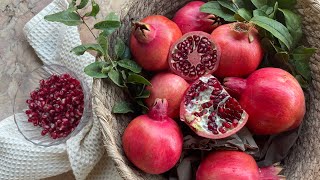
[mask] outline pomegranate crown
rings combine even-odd
[[[167,118],[168,117],[167,115],[168,107],[168,103],[166,99],[161,99],[157,98],[154,103],[153,107],[150,110],[148,114],[149,117],[153,119],[158,121],[162,121],[162,120]]]
[[[149,24],[141,22],[134,22],[133,25],[133,33],[136,39],[141,43],[148,43],[152,41],[155,37],[156,33],[155,34],[155,29]]]

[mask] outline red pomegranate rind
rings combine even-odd
[[[68,74],[64,74],[60,75],[53,75],[46,79],[40,80],[40,87],[30,93],[31,98],[25,102],[29,105],[29,109],[25,112],[28,117],[28,122],[32,123],[36,126],[39,126],[43,128],[41,135],[43,136],[49,134],[51,138],[55,139],[68,136],[75,128],[79,123],[83,113],[84,107],[84,96],[83,91],[81,85],[79,81]]]
[[[240,105],[237,100],[230,96],[227,92],[221,85],[217,78],[211,75],[207,75],[201,77],[190,86],[186,92],[183,100],[180,106],[180,119],[186,123],[194,132],[200,136],[212,139],[219,139],[227,137],[234,134],[240,130],[246,123],[248,118],[248,114],[244,111]]]
[[[214,72],[218,67],[220,59],[220,49],[212,39],[210,35],[207,33],[199,31],[195,31],[193,32],[189,32],[184,35],[177,41],[171,46],[168,59],[170,68],[174,73],[180,76],[189,81],[193,81],[206,74],[210,74]]]

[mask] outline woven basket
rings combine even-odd
[[[308,91],[310,99],[307,104],[307,113],[303,125],[301,134],[296,144],[285,161],[285,174],[289,180],[294,179],[302,180],[313,179],[320,179],[320,129],[320,124],[319,120],[320,110],[320,56],[319,51],[311,60],[310,66],[312,71],[312,85]],[[100,79],[95,79],[93,87],[93,107],[100,120],[102,126],[105,144],[108,154],[114,161],[117,168],[121,176],[125,179],[146,179],[150,180],[157,179],[165,179],[162,176],[150,175],[144,173],[135,168],[126,158],[122,149],[121,140],[122,133],[129,122],[132,118],[125,116],[115,116],[110,112],[115,102],[119,101],[125,97],[121,90],[110,83]],[[116,34],[127,41],[131,30],[130,24],[132,20],[139,20],[149,15],[156,14],[161,14],[171,18],[175,11],[191,0],[180,0],[176,1],[168,0],[132,0],[124,5],[125,9],[121,10],[121,18],[124,25]],[[303,30],[306,35],[305,40],[311,47],[320,48],[320,0],[298,0],[297,8],[303,19]]]

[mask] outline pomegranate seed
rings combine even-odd
[[[50,131],[50,136],[54,139],[67,136],[73,131],[80,121],[83,113],[84,107],[84,97],[80,82],[68,74],[64,74],[60,75],[51,75],[48,79],[44,79],[39,81],[40,87],[30,93],[31,100],[30,98],[25,102],[29,105],[29,109],[25,113],[29,116],[28,122],[32,122],[35,126],[39,126],[43,128],[41,135],[45,135]],[[64,132],[55,131],[60,129]]]
[[[226,131],[224,127],[220,127],[219,130],[222,134],[226,133]]]
[[[239,120],[235,119],[232,121],[232,124],[235,128],[238,124],[238,121]]]
[[[222,125],[226,128],[231,128],[231,125],[228,123],[227,122],[223,122]]]
[[[224,111],[225,110],[221,107],[219,107],[218,110],[219,113],[223,113]]]
[[[219,134],[219,133],[215,128],[213,131],[212,129],[213,134]]]

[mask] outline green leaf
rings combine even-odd
[[[220,5],[230,10],[235,13],[237,12],[237,6],[236,8],[235,4],[228,0],[217,0]]]
[[[274,57],[275,57],[276,60],[281,64],[287,64],[289,61],[289,56],[288,52],[277,52]]]
[[[47,15],[43,18],[48,21],[55,22],[59,22],[69,26],[76,26],[82,23],[80,16],[75,12],[73,12],[74,10],[74,8],[70,8],[68,9],[54,14],[48,15]]]
[[[293,50],[292,55],[297,57],[294,59],[304,59],[309,60],[311,57],[316,51],[316,49],[314,48],[308,48],[301,46],[297,47],[297,48]]]
[[[124,42],[123,42],[121,38],[118,37],[116,40],[115,46],[114,47],[114,51],[116,55],[118,58],[123,56],[123,55],[125,51],[126,46]]]
[[[117,85],[120,87],[124,87],[123,82],[123,80],[121,74],[117,71],[113,69],[108,73],[109,78]]]
[[[109,21],[120,21],[120,19],[118,15],[114,12],[112,12],[108,14],[105,19]]]
[[[146,90],[142,91],[142,93],[138,96],[134,98],[138,99],[142,99],[149,98],[150,94],[150,91]]]
[[[106,78],[109,76],[101,71],[105,67],[109,67],[107,62],[102,61],[98,61],[93,63],[92,63],[87,66],[84,68],[84,72],[89,76],[95,78]]]
[[[102,21],[95,24],[94,27],[96,29],[103,30],[103,35],[106,36],[110,35],[111,34],[117,29],[119,28],[121,24],[120,21],[108,20],[104,21]]]
[[[240,8],[237,12],[241,17],[247,21],[251,21],[250,20],[252,17],[252,15],[250,11],[246,9],[242,8]]]
[[[275,2],[272,13],[269,14],[269,18],[273,19],[275,16],[278,9],[278,2]],[[268,14],[268,13],[267,12],[267,14]]]
[[[279,5],[280,8],[289,9],[293,9],[297,2],[297,0],[280,0],[278,1]]]
[[[243,8],[251,10],[255,9],[254,5],[252,4],[251,0],[232,0],[232,1],[235,5],[237,8]]]
[[[302,88],[308,88],[308,82],[300,75],[296,75],[295,77],[299,83]]]
[[[265,5],[267,5],[268,0],[251,0],[251,1],[254,5],[256,8],[260,8]]]
[[[257,9],[253,11],[253,15],[254,17],[257,16],[263,16],[268,17],[268,15],[263,11],[259,9]]]
[[[106,38],[100,33],[97,39],[97,41],[100,46],[102,50],[102,54],[105,55],[107,54],[108,46],[108,42]]]
[[[78,9],[82,9],[83,8],[88,4],[89,0],[81,0],[80,4],[77,6]]]
[[[207,13],[214,14],[222,18],[226,21],[227,21],[231,22],[236,21],[234,17],[234,13],[231,11],[225,8],[221,7],[219,3],[216,1],[210,1],[201,6],[200,10],[203,12]]]
[[[119,66],[129,70],[135,73],[140,73],[142,69],[135,61],[127,59],[122,59],[124,60],[119,60],[118,63]]]
[[[75,7],[76,3],[76,0],[72,0],[69,4],[68,8],[72,8]]]
[[[123,102],[118,102],[114,105],[112,109],[112,113],[119,114],[132,113],[134,113],[134,111],[132,107],[132,104],[127,102],[121,101]]]
[[[127,81],[129,82],[127,83],[135,83],[142,84],[146,85],[151,86],[151,83],[146,79],[142,76],[137,74],[130,74],[128,77]]]
[[[312,48],[307,48],[300,46],[302,47],[299,47],[294,50],[293,51],[291,55],[292,59],[292,63],[295,67],[297,72],[303,76],[306,80],[310,80],[311,78],[311,71],[309,65],[309,61],[312,55],[315,53],[316,49]]]
[[[287,49],[291,49],[292,45],[292,37],[289,32],[287,28],[279,22],[275,20],[271,19],[267,17],[261,16],[255,16],[249,21],[264,29],[271,33],[271,34],[277,38],[282,42],[289,48]]]
[[[139,99],[141,100],[136,101],[138,105],[142,107],[143,109],[148,110],[149,108],[144,104],[143,100]]]
[[[83,44],[85,45],[80,45],[75,47],[70,51],[73,52],[77,55],[83,55],[85,51],[89,50],[93,50],[98,52],[102,54],[103,54],[103,50],[99,44]]]
[[[99,5],[93,0],[91,0],[91,5],[92,9],[91,12],[86,13],[85,16],[87,17],[91,16],[95,18],[97,17],[95,16],[99,13],[100,9]]]
[[[294,60],[293,63],[294,67],[295,67],[297,72],[303,77],[307,80],[309,81],[311,78],[311,72],[308,61],[304,61]]]
[[[127,46],[125,46],[125,50],[122,56],[118,57],[121,59],[131,59],[131,55],[130,48]]]
[[[286,9],[280,9],[279,7],[279,9],[283,14],[285,18],[285,22],[286,26],[288,29],[293,38],[293,46],[297,44],[301,38],[303,34],[302,31],[301,25],[301,21],[300,16],[290,10]]]

